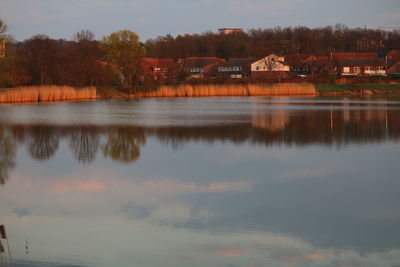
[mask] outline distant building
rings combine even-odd
[[[400,62],[400,50],[393,50],[386,55],[387,66],[388,70],[390,68],[397,63]]]
[[[210,75],[214,67],[218,64],[224,61],[225,60],[215,57],[187,57],[189,58],[180,59],[178,63],[179,63],[182,69],[188,74],[189,78],[199,78],[207,76],[211,76]]]
[[[244,32],[243,28],[221,28],[217,30],[219,31],[218,32],[222,34],[229,34],[236,33],[240,33]]]
[[[346,76],[386,76],[386,71],[385,67],[386,63],[384,59],[343,59],[337,61],[337,70],[339,75]]]
[[[400,76],[400,61],[398,61],[398,62],[394,64],[387,69],[387,74],[390,76]]]
[[[228,60],[217,65],[217,69],[216,76],[224,76],[232,78],[237,78],[250,77],[251,75],[251,63],[252,63],[257,60],[253,58],[232,58]]]
[[[267,56],[256,61],[251,64],[251,77],[256,78],[265,78],[269,77],[276,78],[285,78],[289,76],[290,66],[284,61],[284,57],[273,54]]]
[[[166,79],[169,77],[173,77],[177,74],[173,72],[177,69],[176,68],[175,62],[171,59],[160,59],[148,58],[144,58],[142,62],[143,73],[144,77],[151,78],[155,80],[161,80]]]

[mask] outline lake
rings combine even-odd
[[[172,266],[397,266],[400,262],[400,98],[348,98],[278,97],[272,98],[234,97],[230,98],[160,98],[10,105],[0,105],[0,223],[6,227],[13,266]],[[1,243],[8,250],[4,238]]]

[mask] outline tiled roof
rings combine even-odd
[[[288,55],[284,56],[285,63],[286,62],[287,62],[291,64],[300,64],[304,62],[306,60],[311,57],[311,58],[315,58],[315,56],[311,54],[296,54],[294,55]]]
[[[400,50],[393,50],[387,54],[387,59],[390,60],[400,60]]]
[[[386,63],[384,59],[341,59],[343,60],[338,60],[338,65],[341,66],[381,66],[385,66]]]
[[[377,53],[349,53],[345,52],[347,53],[332,53],[331,55],[333,60],[354,59],[377,59],[378,57]]]
[[[182,62],[184,67],[186,68],[190,68],[203,67],[208,66],[208,65],[223,61],[223,60],[216,57],[189,57],[187,58],[181,59],[180,62]]]
[[[398,61],[398,62],[390,67],[387,71],[388,74],[400,74],[400,61]]]
[[[228,60],[219,64],[219,66],[227,67],[232,66],[244,66],[251,63],[255,62],[257,60],[254,58],[232,58]]]

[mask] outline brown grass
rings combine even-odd
[[[133,95],[137,97],[193,97],[216,96],[273,96],[316,95],[318,94],[314,85],[312,84],[284,83],[282,84],[273,84],[269,85],[265,84],[233,84],[223,85],[205,84],[196,85],[184,84],[177,86],[162,86],[155,91],[143,92],[138,92]]]
[[[0,103],[7,103],[30,102],[36,102],[59,101],[70,101],[74,100],[95,99],[96,97],[96,87],[76,88],[65,86],[60,86],[46,85],[44,86],[33,86],[19,87],[0,90]]]

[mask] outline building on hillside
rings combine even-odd
[[[242,33],[244,32],[243,28],[222,28],[218,29],[218,31],[220,34],[227,34],[238,33]]]
[[[250,77],[251,75],[251,63],[252,63],[257,60],[253,58],[233,58],[223,62],[219,63],[216,67],[215,76],[220,77],[241,78],[246,77]]]
[[[336,65],[337,69],[337,73],[342,76],[386,76],[386,63],[384,59],[343,59],[341,60],[337,60]]]
[[[363,53],[345,52],[341,52],[337,53],[331,53],[331,60],[336,61],[336,60],[355,59],[376,59],[378,58],[378,54],[376,53]]]
[[[285,61],[284,63],[284,57],[275,54],[271,54],[263,58],[257,60],[251,64],[251,77],[256,78],[285,78],[289,77],[290,67]]]
[[[173,78],[176,76],[177,68],[175,62],[171,59],[160,59],[148,58],[144,58],[142,62],[143,74],[144,78],[150,78],[156,80],[161,80],[166,79],[169,77]]]
[[[224,61],[225,60],[215,57],[187,57],[189,58],[180,59],[178,63],[186,74],[187,74],[189,78],[199,78],[204,77],[211,76],[213,68],[218,64]]]
[[[2,41],[0,38],[0,60],[4,58],[5,58],[6,42],[3,38]]]

